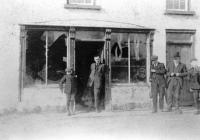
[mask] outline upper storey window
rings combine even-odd
[[[189,1],[187,0],[167,0],[167,6],[166,4],[167,8],[166,6],[167,10],[175,10],[184,11],[188,11],[189,7]]]
[[[165,14],[169,14],[180,15],[193,15],[196,13],[193,11],[191,11],[191,4],[190,0],[166,0],[166,10]]]
[[[68,4],[74,4],[87,5],[95,5],[95,0],[68,0]]]
[[[67,4],[65,4],[65,8],[68,9],[88,9],[95,10],[99,10],[102,8],[100,6],[96,4],[96,0],[67,0]]]

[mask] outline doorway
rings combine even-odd
[[[82,101],[82,97],[89,96],[90,92],[87,92],[87,82],[89,77],[90,71],[90,66],[93,62],[94,64],[94,56],[97,55],[101,55],[103,51],[104,41],[76,41],[75,44],[76,47],[75,52],[75,69],[77,77],[78,87],[78,89],[76,99],[77,103],[81,103]],[[105,92],[101,92],[104,94],[105,94]],[[101,99],[105,97],[102,95],[103,96]]]
[[[181,44],[168,44],[167,47],[167,53],[166,51],[167,55],[166,54],[167,58],[167,66],[170,61],[173,61],[173,57],[176,52],[178,52],[180,54],[181,58],[181,62],[185,64],[188,70],[190,66],[190,62],[191,58],[192,57],[190,51],[191,53],[191,45]],[[184,79],[183,84],[183,88],[182,88],[180,97],[181,105],[185,106],[190,105],[194,104],[193,103],[193,97],[189,90],[190,89],[189,84],[190,86],[190,82],[188,78],[186,77],[182,78]]]

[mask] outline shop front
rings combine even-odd
[[[90,66],[93,61],[93,57],[96,55],[101,55],[101,62],[106,64],[109,69],[106,73],[105,86],[105,95],[103,100],[105,104],[105,109],[109,110],[113,109],[117,106],[123,105],[137,101],[137,96],[135,96],[136,89],[139,88],[143,90],[140,94],[144,94],[139,97],[144,101],[148,95],[148,86],[150,71],[150,56],[152,52],[153,29],[148,29],[140,26],[132,25],[122,25],[124,24],[109,26],[77,26],[33,25],[25,24],[21,26],[21,49],[20,66],[19,83],[20,81],[19,90],[19,100],[22,101],[26,99],[23,96],[29,92],[34,91],[34,94],[38,94],[37,91],[42,91],[42,94],[53,92],[58,92],[58,85],[66,67],[73,67],[76,73],[78,80],[78,91],[76,99],[79,104],[83,98],[87,93],[87,82],[90,71]]]

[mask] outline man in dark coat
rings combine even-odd
[[[152,113],[156,113],[157,111],[157,100],[159,94],[159,107],[161,111],[163,111],[164,101],[165,89],[166,85],[165,76],[164,78],[166,71],[165,67],[163,63],[158,62],[158,56],[155,56],[155,55],[151,57],[152,64],[151,65],[151,78],[150,76],[151,86],[152,97],[153,105],[153,109]]]
[[[67,68],[66,71],[66,75],[64,75],[59,84],[59,86],[61,90],[62,93],[63,91],[63,85],[65,82],[64,90],[65,95],[66,93],[66,108],[68,112],[68,115],[74,114],[75,112],[75,97],[77,90],[77,83],[76,76],[75,76],[72,68]]]
[[[195,113],[196,115],[200,114],[200,101],[199,99],[200,95],[199,97],[200,89],[200,70],[198,66],[198,62],[197,59],[192,59],[191,62],[191,69],[189,69],[188,74],[189,80],[190,78],[190,92],[192,92],[193,93],[194,103],[197,110]]]
[[[105,80],[105,73],[106,69],[105,64],[100,63],[100,58],[99,56],[95,56],[94,59],[95,63],[92,63],[90,69],[91,67],[91,70],[88,82],[88,86],[92,88],[93,88],[94,92],[94,105],[97,112],[99,111],[99,103],[100,103],[99,101],[100,95],[102,91],[103,86],[104,88]]]
[[[186,65],[180,62],[180,57],[179,53],[177,53],[174,55],[173,62],[169,63],[169,65],[167,67],[167,78],[168,76],[167,83],[168,87],[167,90],[168,102],[168,106],[167,111],[172,111],[173,98],[174,96],[175,102],[175,111],[180,114],[182,113],[181,109],[179,108],[180,96],[180,90],[182,89],[183,83],[183,77],[187,76],[187,72]]]

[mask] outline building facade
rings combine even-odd
[[[6,1],[3,0],[1,7],[1,17],[2,21],[0,24],[1,34],[1,38],[0,42],[1,48],[0,52],[2,57],[0,74],[1,80],[0,85],[1,93],[0,100],[1,108],[10,107],[14,107],[19,104],[50,105],[48,104],[64,105],[63,96],[59,94],[58,83],[65,68],[69,66],[74,68],[79,79],[79,90],[78,99],[82,99],[87,92],[86,87],[87,80],[89,73],[89,66],[92,61],[92,57],[97,54],[101,55],[101,61],[109,66],[109,71],[106,73],[105,100],[106,109],[132,109],[137,105],[150,104],[149,94],[150,56],[153,54],[158,55],[160,61],[166,64],[170,61],[175,52],[180,52],[181,56],[181,61],[190,67],[190,60],[193,58],[200,60],[199,50],[200,40],[200,26],[199,21],[200,8],[198,8],[199,2],[192,0],[156,0],[152,1],[148,0],[108,0],[63,0],[59,1],[49,0],[38,0],[32,1],[18,0],[14,2],[10,0]],[[191,95],[187,88],[189,81],[185,80],[185,88],[182,92],[182,102],[185,106],[191,104]]]

